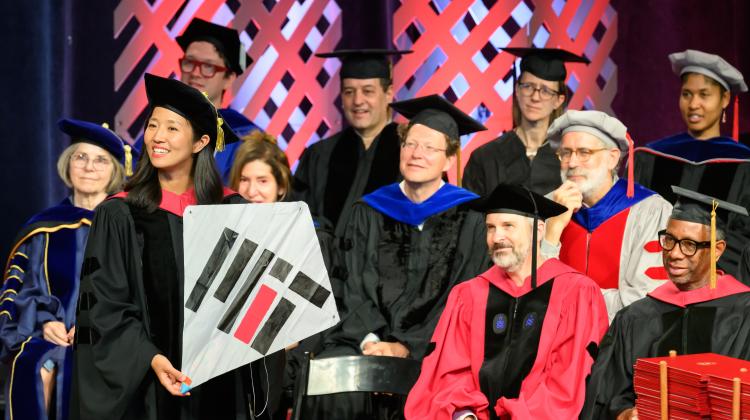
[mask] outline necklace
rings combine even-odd
[[[525,133],[521,127],[518,127],[515,131],[525,148],[526,157],[531,161],[536,156],[538,148],[533,148],[529,146],[527,141],[525,137],[526,137]]]

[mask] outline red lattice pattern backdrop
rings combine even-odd
[[[307,145],[341,128],[341,116],[335,104],[339,89],[337,61],[315,58],[312,52],[333,50],[341,37],[341,11],[335,0],[189,0],[164,0],[152,2],[145,0],[121,0],[114,12],[115,38],[130,37],[115,64],[115,91],[130,89],[115,117],[117,131],[131,141],[140,130],[147,102],[142,75],[147,72],[163,76],[179,75],[178,59],[184,54],[174,40],[195,17],[238,29],[251,60],[247,69],[225,96],[223,106],[230,105],[271,134],[278,136],[280,146],[284,148],[293,166]]]
[[[444,96],[466,112],[483,121],[490,130],[463,139],[463,166],[472,151],[512,127],[511,107],[513,55],[500,52],[498,48],[509,46],[559,47],[576,53],[582,53],[592,61],[589,65],[578,64],[568,65],[569,74],[567,83],[573,93],[569,109],[596,109],[611,113],[611,105],[616,89],[616,66],[609,57],[617,35],[616,13],[607,0],[507,0],[403,0],[393,17],[393,41],[400,48],[412,48],[415,54],[403,56],[394,69],[394,87],[400,99],[436,93]],[[451,181],[456,181],[454,169],[450,173]]]

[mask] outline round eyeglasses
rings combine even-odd
[[[689,239],[677,239],[664,230],[658,232],[659,244],[664,251],[671,251],[679,244],[680,251],[686,256],[689,257],[695,255],[699,249],[706,248],[710,248],[710,241],[699,242]]]
[[[94,158],[90,158],[86,153],[77,153],[71,156],[71,164],[73,167],[81,169],[87,167],[89,162],[91,162],[94,170],[99,171],[105,170],[107,168],[111,165],[111,160],[104,156],[98,156]]]
[[[416,142],[410,142],[403,142],[401,145],[402,148],[413,152],[419,148],[421,148],[426,155],[433,155],[440,152],[446,152],[448,149],[442,149],[427,145],[423,145]]]
[[[576,155],[579,162],[585,162],[589,160],[593,155],[597,153],[606,150],[610,150],[605,148],[597,149],[589,149],[585,148],[577,149],[570,149],[564,148],[558,150],[557,155],[560,161],[566,163],[570,161],[573,155]]]
[[[523,97],[529,97],[533,96],[535,92],[539,92],[539,95],[542,100],[549,100],[557,96],[561,93],[545,86],[540,86],[538,87],[530,83],[519,82],[516,87]]]

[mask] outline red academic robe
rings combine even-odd
[[[593,362],[591,354],[607,329],[608,323],[606,308],[599,288],[592,280],[556,259],[548,259],[538,269],[538,288],[531,291],[529,277],[522,287],[517,287],[501,268],[494,266],[482,275],[454,287],[433,336],[434,350],[424,359],[420,376],[408,397],[405,410],[406,419],[451,420],[456,412],[469,409],[481,420],[493,418],[511,419],[549,419],[576,418],[583,404],[586,378]],[[507,326],[515,325],[523,329],[533,329],[537,313],[519,314],[524,323],[515,323],[501,314],[488,314],[487,307],[494,304],[488,297],[504,294],[517,302],[525,296],[545,287],[546,282],[552,282],[545,310],[539,318],[541,324],[536,348],[518,348],[515,356],[521,358],[530,356],[533,363],[523,377],[514,397],[502,396],[495,401],[489,401],[480,380],[480,371],[487,360],[486,348],[496,345],[485,337],[493,338],[493,328],[500,341]],[[516,362],[506,364],[508,370],[518,371]],[[491,376],[501,378],[507,371],[498,371]],[[508,335],[513,327],[508,327]]]

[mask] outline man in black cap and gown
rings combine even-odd
[[[566,208],[521,186],[501,184],[489,195],[471,205],[484,212],[487,230],[486,241],[494,266],[484,273],[453,288],[430,344],[432,352],[425,357],[419,379],[409,395],[406,406],[406,418],[444,420],[473,419],[572,419],[578,415],[584,401],[586,377],[589,373],[597,345],[607,327],[606,307],[596,282],[554,258],[537,257],[546,219],[564,213]]]
[[[343,259],[348,276],[345,284],[341,323],[326,337],[325,348],[320,357],[347,355],[367,355],[400,357],[421,360],[450,290],[453,286],[486,270],[490,263],[481,241],[486,233],[482,214],[468,209],[467,204],[479,197],[475,194],[444,182],[443,173],[454,165],[460,136],[486,128],[438,95],[432,95],[391,104],[392,108],[411,121],[401,131],[400,172],[405,180],[375,190],[354,204],[351,217],[344,236]],[[371,407],[367,399],[356,394],[326,400],[322,411],[309,418],[344,419],[372,419]]]
[[[364,195],[399,180],[399,141],[396,123],[391,122],[391,113],[387,106],[393,99],[392,66],[388,57],[412,52],[392,50],[363,49],[359,50],[340,50],[329,53],[315,54],[319,57],[341,59],[340,78],[341,90],[340,97],[344,116],[348,127],[330,137],[317,142],[305,150],[300,159],[293,181],[292,199],[306,202],[316,223],[332,231],[337,239],[341,237],[351,213],[352,204]]]
[[[634,364],[640,358],[667,356],[672,349],[679,355],[710,352],[747,360],[750,356],[750,288],[732,276],[716,270],[716,262],[726,248],[726,220],[729,212],[747,215],[747,209],[693,191],[673,186],[673,192],[679,197],[665,230],[659,232],[663,263],[670,281],[651,292],[644,298],[619,311],[602,342],[587,388],[586,402],[581,418],[586,419],[629,419],[637,417],[633,384]],[[715,220],[712,224],[712,213],[715,209]]]
[[[179,59],[181,73],[180,81],[204,93],[217,109],[221,117],[239,137],[259,128],[240,112],[230,108],[222,108],[224,93],[230,89],[239,76],[243,74],[250,60],[240,40],[238,31],[194,17],[182,34],[175,39],[185,55]],[[229,175],[237,149],[241,143],[236,136],[226,143],[224,150],[215,152],[216,165],[225,186],[229,184]],[[139,136],[134,145],[139,152],[142,147],[143,137]]]
[[[589,63],[588,59],[560,49],[546,48],[503,48],[503,51],[522,58],[520,65],[521,73],[516,83],[514,66],[514,89],[512,105],[513,129],[473,151],[465,169],[463,180],[464,187],[480,195],[488,195],[499,183],[508,183],[524,185],[533,191],[543,195],[554,190],[561,185],[560,170],[560,162],[547,141],[547,130],[554,120],[564,112],[569,99],[569,94],[565,82],[567,75],[565,62]]]

